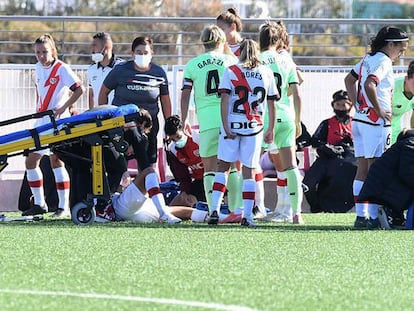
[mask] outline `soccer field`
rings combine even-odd
[[[304,214],[305,226],[286,224],[259,223],[259,227],[254,229],[227,224],[215,227],[187,222],[178,225],[154,224],[140,225],[129,223],[96,224],[85,227],[76,226],[68,219],[51,219],[30,223],[0,223],[1,268],[0,273],[0,310],[412,310],[413,299],[410,293],[414,291],[412,260],[414,254],[411,231],[377,231],[355,230],[351,227],[355,214]]]

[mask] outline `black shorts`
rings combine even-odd
[[[148,167],[157,162],[158,147],[157,146],[157,137],[159,129],[159,125],[158,118],[154,117],[153,120],[153,125],[151,131],[147,134],[142,133],[140,128],[136,127],[128,128],[125,132],[124,136],[126,141],[133,147],[134,152],[134,156],[137,161],[138,167],[142,170]]]
[[[200,180],[193,180],[191,184],[190,194],[194,195],[197,199],[199,201],[201,201],[206,202],[206,198],[204,188],[203,181],[202,179]]]

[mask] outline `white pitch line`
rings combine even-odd
[[[121,300],[126,301],[147,302],[160,304],[179,305],[188,306],[198,308],[206,308],[215,310],[236,311],[257,311],[256,309],[252,309],[247,307],[232,305],[227,305],[215,303],[209,303],[193,301],[187,301],[175,299],[157,298],[153,298],[133,296],[113,295],[108,294],[86,293],[76,293],[56,291],[46,291],[28,290],[0,289],[0,293],[6,293],[22,295],[32,295],[55,296],[60,296],[73,297],[95,299],[100,299]]]

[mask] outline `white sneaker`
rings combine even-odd
[[[169,224],[173,224],[180,223],[182,220],[179,218],[175,216],[170,213],[164,213],[164,215],[159,218],[160,220],[160,222],[165,222]]]
[[[293,217],[289,215],[282,214],[278,214],[271,218],[270,221],[280,223],[292,223],[293,221]]]
[[[283,205],[280,205],[276,206],[276,207],[273,212],[274,217],[275,216],[279,215],[283,213],[284,207]]]
[[[290,204],[286,205],[285,205],[283,210],[281,214],[290,217],[288,218],[293,218],[293,210]]]

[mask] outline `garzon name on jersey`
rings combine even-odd
[[[196,65],[201,69],[205,66],[209,65],[213,65],[224,66],[224,64],[223,60],[215,58],[211,58],[204,60]]]

